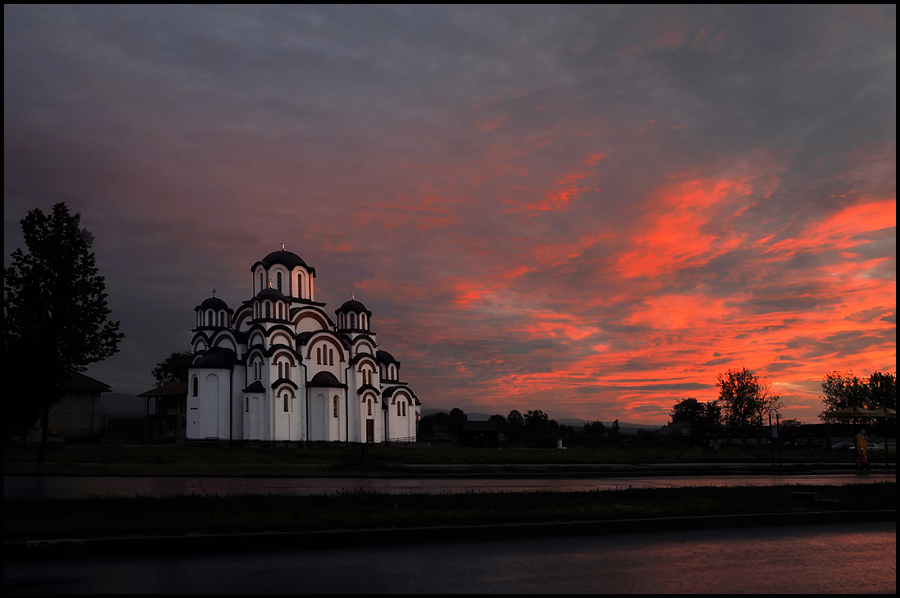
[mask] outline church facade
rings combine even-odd
[[[188,376],[186,438],[197,440],[242,441],[356,442],[414,441],[422,404],[407,383],[400,381],[400,362],[376,344],[376,333],[372,331],[372,312],[353,297],[330,315],[324,310],[326,304],[315,300],[315,270],[294,253],[282,249],[266,256],[251,267],[251,298],[233,309],[214,294],[195,308],[196,325],[192,332],[193,363]]]

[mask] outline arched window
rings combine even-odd
[[[279,379],[283,377],[282,363],[279,362],[278,365],[278,375]]]
[[[245,397],[245,412],[249,412],[249,397]]]
[[[389,367],[389,378],[390,380],[394,380],[395,378],[394,371],[394,367],[395,366],[391,365]]]
[[[406,416],[406,403],[404,402],[401,403],[402,407],[402,415],[405,416]]]
[[[193,386],[192,391],[192,396],[197,397],[198,395],[198,381],[197,377],[194,377],[192,381]]]
[[[265,316],[267,319],[271,317],[271,305],[269,302],[265,302]]]
[[[287,396],[286,392],[283,396],[283,411],[288,413],[289,407],[288,394]]]
[[[299,298],[301,297],[301,293],[300,291],[302,287],[302,275],[298,273],[297,278],[297,297]]]
[[[317,356],[317,365],[321,365],[322,363],[322,352],[321,348],[317,348],[316,354]]]
[[[224,312],[220,312],[219,317],[219,326],[221,327],[225,327],[225,314]]]
[[[349,317],[350,324],[349,327],[350,329],[354,329],[356,325],[355,314],[351,313]]]
[[[333,398],[333,417],[337,418],[338,416],[338,403],[339,399],[337,395],[336,394]]]
[[[371,398],[369,399],[368,400],[368,415],[371,416],[372,414],[372,402]]]
[[[282,306],[279,302],[279,304],[277,304],[277,317],[278,319],[282,319]]]
[[[277,290],[282,293],[282,273],[278,271],[277,276]]]
[[[329,365],[334,365],[334,354],[333,349],[329,349]]]
[[[257,294],[264,289],[264,283],[263,274],[261,271],[259,274],[259,288],[257,292]]]
[[[400,416],[401,414],[401,404],[399,401],[397,404],[397,415]]]

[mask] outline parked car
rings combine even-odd
[[[843,441],[841,442],[837,442],[832,445],[833,450],[845,450],[849,448],[853,448],[855,443]]]
[[[870,453],[877,453],[882,454],[885,450],[885,443],[875,443],[870,445],[868,449]],[[889,454],[896,454],[896,442],[887,442],[886,444],[887,450]]]

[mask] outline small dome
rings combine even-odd
[[[207,352],[204,356],[190,367],[194,368],[223,369],[231,369],[236,360],[236,354],[230,349],[219,347],[214,347]]]
[[[269,254],[260,261],[267,269],[276,264],[280,264],[285,266],[290,270],[297,266],[301,266],[305,268],[310,269],[307,265],[299,256],[292,252],[284,250],[276,251]]]
[[[285,295],[281,292],[274,288],[267,288],[260,291],[256,296],[257,299],[286,300]]]
[[[380,363],[387,364],[394,363],[399,365],[399,362],[389,353],[385,351],[379,350],[376,353],[376,360]]]
[[[201,303],[198,309],[230,310],[226,303],[222,300],[216,297],[208,298]]]
[[[335,375],[327,371],[321,371],[314,376],[312,380],[309,381],[308,386],[313,387],[346,388],[346,385],[342,384],[336,377]]]
[[[368,310],[360,301],[353,299],[350,300],[345,302],[341,307],[336,310],[336,313],[342,313],[340,312],[349,313],[365,313],[371,318],[372,312]]]

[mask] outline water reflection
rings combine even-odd
[[[632,488],[706,486],[764,486],[793,484],[839,485],[843,484],[894,481],[895,477],[888,474],[852,475],[842,474],[820,475],[749,475],[612,477],[596,478],[518,478],[514,479],[462,478],[441,479],[431,478],[318,478],[152,477],[130,476],[103,477],[93,476],[10,476],[4,478],[4,498],[21,498],[67,499],[94,496],[127,496],[272,494],[299,495],[327,494],[341,492],[424,493],[505,492],[533,492],[542,491],[567,492]]]
[[[892,522],[705,530],[660,531],[610,535],[383,546],[250,553],[135,556],[9,561],[4,562],[4,593],[251,593],[333,593],[426,594],[543,593],[547,594],[768,593],[889,593],[896,592],[896,524]]]

